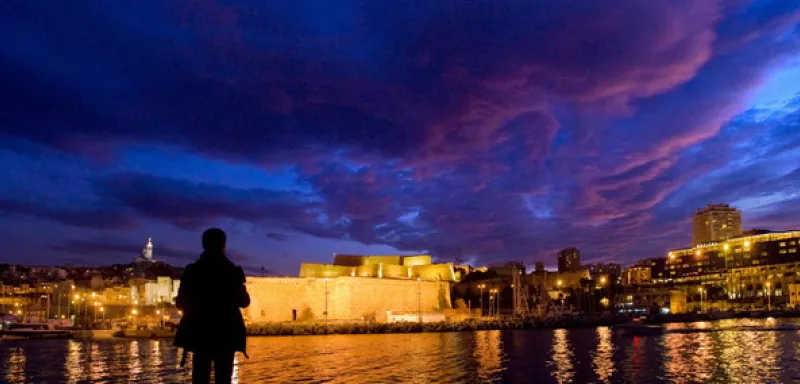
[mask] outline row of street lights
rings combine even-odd
[[[500,314],[500,303],[499,296],[500,290],[497,288],[489,288],[489,316],[498,315]],[[487,288],[487,284],[479,284],[478,287],[480,291],[479,299],[481,311],[482,316],[484,311],[483,298],[483,291]],[[600,287],[604,288],[607,282],[607,278],[603,276],[599,278]],[[601,300],[601,304],[606,308],[609,304],[608,298],[604,297]],[[563,285],[563,281],[559,278],[556,282],[559,291]]]
[[[771,298],[772,294],[771,287],[771,282],[767,281],[765,284],[764,294],[767,298],[768,310],[771,311]],[[698,291],[700,295],[700,310],[703,311],[704,309],[704,302],[706,302],[708,298],[707,296],[708,290],[702,287],[698,287]]]
[[[499,289],[495,288],[489,288],[489,316],[493,316],[493,311],[495,315],[499,315],[500,311]],[[479,284],[478,286],[480,290],[480,308],[481,314],[482,316],[484,311],[483,298],[483,289],[487,288],[486,284]]]

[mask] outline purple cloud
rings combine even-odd
[[[799,10],[781,1],[564,2],[428,1],[410,6],[402,1],[367,2],[354,0],[328,5],[303,1],[146,3],[74,6],[23,4],[0,18],[0,33],[11,36],[0,67],[10,98],[4,105],[4,137],[29,144],[30,156],[88,159],[85,172],[51,170],[65,181],[41,183],[40,192],[54,185],[80,185],[82,199],[67,196],[46,202],[42,192],[27,196],[19,188],[2,195],[0,208],[13,215],[30,215],[70,226],[118,233],[138,226],[166,223],[173,233],[195,232],[213,224],[247,228],[253,239],[301,253],[305,237],[390,246],[403,252],[429,251],[445,259],[457,254],[480,260],[550,260],[559,248],[578,245],[590,259],[623,261],[655,255],[688,242],[688,218],[694,208],[714,200],[738,203],[753,210],[754,223],[788,228],[797,223],[790,205],[797,186],[797,103],[789,103],[770,113],[752,107],[752,96],[775,71],[797,68]],[[152,147],[154,161],[137,164],[119,161],[128,149]],[[215,174],[235,166],[253,167],[241,183]],[[248,253],[246,262],[256,265],[261,256]],[[15,182],[21,178],[0,173],[0,180]],[[204,169],[203,160],[223,164]],[[19,169],[35,168],[20,160]]]

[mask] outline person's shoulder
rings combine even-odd
[[[183,269],[182,273],[185,277],[185,275],[194,273],[194,272],[197,268],[197,266],[195,262],[194,262],[187,264]]]
[[[235,279],[243,283],[245,282],[245,274],[242,267],[234,264],[233,267],[233,271]]]

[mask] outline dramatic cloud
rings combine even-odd
[[[138,226],[138,222],[131,215],[118,211],[107,211],[91,207],[83,210],[79,207],[65,209],[49,208],[45,202],[39,203],[32,203],[0,199],[0,212],[5,212],[11,214],[29,215],[52,220],[62,223],[70,225],[92,229],[114,229],[121,230],[134,228]]]
[[[590,259],[627,261],[657,255],[688,242],[688,218],[694,208],[712,201],[738,203],[753,220],[745,226],[800,227],[794,207],[798,170],[798,104],[784,90],[780,106],[754,105],[753,97],[774,91],[769,85],[775,74],[798,71],[800,10],[785,1],[522,1],[418,2],[345,0],[333,3],[303,1],[149,2],[77,5],[24,3],[0,17],[0,34],[16,37],[3,44],[0,71],[8,98],[2,106],[2,147],[14,169],[39,172],[0,172],[0,181],[16,186],[0,193],[0,211],[15,217],[33,217],[116,237],[166,225],[165,236],[183,244],[205,226],[221,225],[244,237],[248,263],[271,265],[278,254],[303,255],[316,240],[386,247],[409,252],[430,251],[442,259],[552,261],[558,248],[578,245]],[[68,196],[51,193],[54,188],[74,191]]]

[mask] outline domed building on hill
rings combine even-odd
[[[153,249],[152,238],[148,238],[148,240],[145,246],[142,251],[141,255],[135,259],[135,263],[153,263]]]

